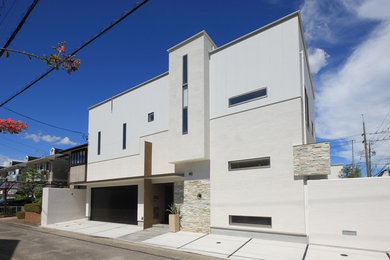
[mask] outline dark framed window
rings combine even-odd
[[[75,166],[79,165],[86,164],[87,160],[87,151],[88,150],[85,149],[81,150],[75,151],[71,153],[70,166]]]
[[[231,161],[228,162],[229,170],[229,171],[240,170],[250,169],[259,168],[269,168],[270,166],[270,157],[264,157],[262,158],[256,158],[243,160]]]
[[[101,153],[101,133],[99,130],[98,135],[98,139],[97,150],[97,154],[100,155]]]
[[[126,138],[127,128],[127,124],[125,123],[123,123],[123,136],[122,145],[122,149],[125,150],[126,148]]]
[[[267,96],[267,88],[263,88],[261,89],[260,89],[246,93],[229,98],[229,107],[239,105],[243,103],[244,103],[256,100]]]
[[[305,88],[305,108],[306,116],[305,114],[306,124],[308,128],[310,128],[309,117],[309,103],[308,96]]]
[[[272,218],[270,217],[247,216],[241,216],[233,215],[229,215],[229,224],[232,225],[236,225],[253,226],[268,227],[272,227]]]
[[[150,112],[152,113],[148,113],[148,122],[150,122],[154,121],[154,112]]]
[[[188,57],[189,56],[185,55],[183,57],[183,85],[188,83]]]
[[[182,93],[182,134],[187,134],[188,132],[188,56],[184,54],[183,59],[183,74]]]

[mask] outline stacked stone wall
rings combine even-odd
[[[325,175],[329,175],[331,173],[330,168],[330,146],[328,142],[320,143],[293,146],[294,166],[294,175],[297,176]]]

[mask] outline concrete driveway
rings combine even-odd
[[[138,226],[122,224],[93,221],[84,219],[48,225],[47,227],[66,231],[70,231],[93,236],[118,239],[122,241],[137,242],[148,245],[205,255],[227,259],[247,260],[260,259],[270,259],[293,260],[297,259],[314,260],[342,259],[357,260],[388,260],[386,253],[315,245],[308,246],[304,243],[259,239],[247,237],[239,237],[211,234],[194,233],[181,231],[176,233],[170,233],[166,230],[159,231],[154,228],[145,230]]]
[[[112,238],[117,238],[131,234],[142,230],[142,228],[135,225],[131,225],[115,223],[92,221],[85,219],[79,219],[81,220],[76,220],[47,225],[44,227],[68,231],[76,232],[78,233],[101,237]]]

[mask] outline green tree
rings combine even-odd
[[[22,181],[20,182],[19,183],[19,187],[16,194],[15,198],[18,200],[24,200],[28,202],[41,203],[42,195],[42,189],[46,181],[44,181],[43,174],[36,169],[34,168],[27,168],[26,171],[21,172],[22,177]]]
[[[361,169],[355,165],[349,164],[350,165],[345,165],[343,169],[342,168],[342,173],[340,173],[340,177],[343,178],[356,178],[361,177]]]

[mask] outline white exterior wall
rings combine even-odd
[[[301,96],[300,79],[300,69],[298,33],[298,18],[296,17],[283,23],[266,30],[219,51],[212,53],[210,57],[210,117],[211,119],[241,111],[278,102],[289,99]],[[228,102],[229,98],[235,96],[267,86],[267,97],[236,106],[229,107]]]
[[[86,190],[77,189],[55,188],[43,188],[42,206],[41,221],[41,225],[45,226],[45,225],[78,219],[85,218],[86,214],[85,210],[86,196]]]
[[[211,173],[211,227],[235,229],[254,230],[268,232],[281,232],[301,235],[305,235],[304,200],[303,180],[294,180],[293,165],[293,145],[302,143],[300,113],[301,105],[300,98],[296,99],[243,112],[211,120],[211,139],[210,143],[211,151],[210,161]],[[244,226],[229,225],[229,215],[240,215],[249,216],[272,217],[272,228],[264,228]],[[229,161],[270,156],[271,168],[252,169],[229,171],[228,166]]]
[[[169,51],[169,79],[170,91],[169,95],[170,113],[169,127],[171,142],[175,142],[171,149],[171,162],[187,161],[208,159],[209,155],[209,147],[208,143],[209,135],[209,104],[208,99],[209,93],[209,52],[213,47],[207,36],[201,32],[188,43]],[[188,134],[182,134],[182,114],[183,102],[182,97],[183,75],[183,57],[186,54],[188,58]]]
[[[302,112],[303,117],[305,133],[305,139],[307,144],[316,142],[315,135],[315,108],[313,87],[310,74],[310,68],[308,62],[307,51],[306,53],[305,48],[304,41],[302,32],[300,32],[299,39],[300,63],[301,80],[302,96],[302,106],[303,114]],[[305,94],[303,90],[305,88],[308,97],[309,121],[307,126],[306,122],[305,99]],[[314,127],[312,128],[312,122]]]
[[[311,244],[317,244],[384,251],[390,251],[390,223],[389,219],[390,213],[390,178],[356,178],[352,179],[327,180],[313,181],[308,181],[309,229],[309,240]],[[356,231],[356,236],[346,235],[341,234],[343,230],[352,231]]]
[[[169,118],[168,107],[169,97],[168,80],[168,76],[163,76],[140,87],[95,107],[90,109],[89,118],[89,136],[88,163],[88,170],[87,181],[129,177],[143,175],[143,162],[144,140],[153,140],[153,166],[154,170],[164,172],[172,172],[173,166],[168,163],[167,156],[169,142],[167,136]],[[123,123],[127,123],[126,149],[122,149],[123,127]],[[101,154],[97,156],[97,138],[99,130],[101,133]],[[154,122],[148,122],[148,113],[154,112]]]

